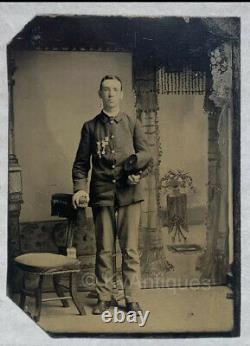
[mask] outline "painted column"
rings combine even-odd
[[[201,258],[201,262],[199,266],[202,273],[200,278],[208,280],[210,284],[226,284],[226,276],[229,270],[229,200],[231,197],[228,190],[231,172],[229,165],[230,161],[229,156],[231,152],[230,147],[230,138],[231,134],[229,132],[232,113],[232,48],[230,43],[224,43],[212,51],[210,55],[210,63],[212,83],[212,88],[208,96],[209,101],[213,103],[209,115],[209,150],[208,154],[209,166],[208,202],[207,245],[206,250]]]
[[[23,203],[22,196],[22,187],[21,170],[15,152],[15,137],[14,132],[15,128],[14,121],[14,88],[15,82],[14,77],[14,73],[16,69],[14,57],[12,53],[8,52],[8,79],[9,101],[9,183],[8,215],[8,262],[7,285],[8,293],[10,296],[19,289],[20,278],[13,262],[14,258],[21,253],[19,229],[19,219],[21,208],[21,204]]]
[[[145,135],[147,136],[148,142],[151,149],[154,160],[154,166],[150,175],[145,178],[145,201],[143,202],[141,219],[140,240],[141,261],[142,287],[158,287],[165,286],[164,281],[165,274],[173,268],[165,257],[161,233],[159,214],[160,205],[159,186],[159,168],[161,152],[158,124],[158,117],[157,113],[158,109],[157,94],[155,87],[155,72],[149,72],[144,70],[140,75],[137,71],[135,78],[136,108],[138,118],[141,120]]]

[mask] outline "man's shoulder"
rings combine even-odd
[[[131,115],[129,112],[129,114],[125,112],[123,112],[123,117],[128,125],[131,131],[131,133],[134,133],[134,130],[136,123],[137,118],[135,114],[131,113]]]
[[[98,113],[97,115],[90,119],[84,122],[83,126],[84,126],[91,129],[92,128],[94,127],[96,122],[100,117],[101,113]]]
[[[130,113],[122,112],[122,117],[127,121],[132,124],[135,124],[137,116],[136,118],[136,115],[134,113]]]
[[[129,113],[122,111],[121,113],[123,117],[124,117],[130,120],[136,119],[136,114],[132,113],[134,112]]]

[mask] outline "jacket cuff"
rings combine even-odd
[[[83,191],[87,192],[88,188],[88,181],[86,180],[75,180],[73,183],[73,189],[74,193],[78,192],[79,190],[83,190]]]
[[[151,159],[152,161],[152,156],[147,152],[141,152],[136,154],[137,159],[136,163],[135,168],[139,170],[143,169],[149,162]]]

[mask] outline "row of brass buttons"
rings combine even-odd
[[[112,140],[114,137],[113,133],[110,137]],[[115,183],[116,183],[116,179],[113,179],[112,182]],[[114,122],[114,120],[111,120],[110,123],[113,124]],[[115,150],[110,151],[114,154],[115,152]],[[115,165],[112,165],[113,170],[115,167]]]

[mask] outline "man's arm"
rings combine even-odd
[[[145,134],[144,134],[141,122],[140,122],[138,118],[136,121],[133,140],[134,140],[134,147],[137,159],[135,165],[136,169],[141,170],[145,168],[148,164],[148,163],[153,161],[153,157],[147,140]]]
[[[88,173],[90,169],[90,158],[91,154],[90,149],[90,138],[89,129],[87,123],[84,123],[81,133],[81,138],[73,165],[72,171],[73,187],[74,194],[73,199],[73,203],[74,207],[79,206],[79,199],[82,197],[88,200],[88,192],[87,194],[88,186]]]
[[[151,173],[154,164],[153,157],[144,133],[143,131],[141,122],[137,118],[135,126],[133,139],[135,152],[135,155],[131,155],[125,163],[125,171],[130,172],[128,171],[135,172],[133,175],[132,173],[128,175],[128,179],[127,181],[129,185],[134,185],[138,183],[140,179],[146,176]]]

